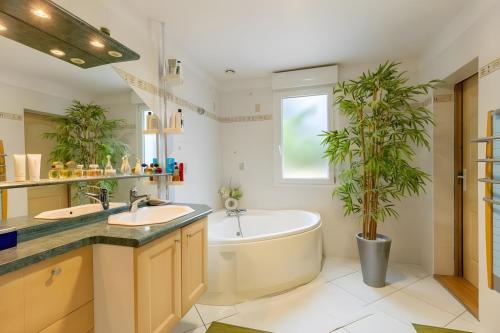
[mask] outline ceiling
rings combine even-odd
[[[233,78],[253,78],[267,76],[273,71],[333,63],[370,63],[390,58],[399,60],[414,59],[418,56],[436,33],[442,30],[463,7],[468,0],[252,0],[175,0],[125,0],[126,4],[138,13],[166,23],[168,41],[173,41],[183,52],[185,57],[206,71],[217,80]],[[234,68],[238,74],[231,76],[224,74],[225,68]]]

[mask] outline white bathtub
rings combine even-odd
[[[311,281],[319,274],[321,268],[322,250],[321,221],[319,214],[305,211],[295,210],[272,211],[268,210],[250,210],[240,217],[242,236],[238,234],[239,230],[237,218],[233,216],[227,217],[225,211],[219,211],[210,215],[208,219],[208,290],[201,300],[201,304],[228,305],[239,303],[251,299],[283,291]]]

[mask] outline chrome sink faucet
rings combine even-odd
[[[247,211],[247,209],[241,209],[235,208],[237,209],[226,209],[226,215],[229,216],[239,216],[245,214]]]
[[[138,206],[140,203],[149,201],[150,197],[149,195],[138,195],[138,190],[134,186],[134,188],[130,190],[130,203],[129,212],[135,212],[138,210]]]
[[[87,188],[94,188],[99,190],[99,193],[92,193],[88,192],[84,195],[96,201],[101,204],[104,210],[108,210],[109,208],[109,193],[108,189],[95,186],[90,186]]]

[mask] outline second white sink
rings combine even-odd
[[[36,219],[53,220],[73,218],[98,212],[103,211],[102,204],[87,204],[66,208],[48,211],[43,212],[35,216]],[[125,206],[125,203],[116,203],[114,202],[109,204],[109,209],[111,209]]]
[[[167,206],[147,207],[140,208],[135,212],[126,212],[108,216],[108,223],[114,225],[137,226],[164,223],[175,219],[193,212],[194,211],[190,206],[172,205],[165,205]]]

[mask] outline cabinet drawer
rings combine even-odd
[[[85,247],[39,263],[27,268],[25,274],[24,284],[25,288],[26,332],[39,332],[84,305],[90,302],[93,298],[93,282],[92,247]]]
[[[4,332],[17,333],[24,332],[24,296],[23,298],[24,291],[22,275],[22,271],[16,271],[14,272],[0,276],[0,331]]]
[[[91,301],[68,315],[64,317],[40,332],[41,333],[86,333],[93,330],[93,302]]]

